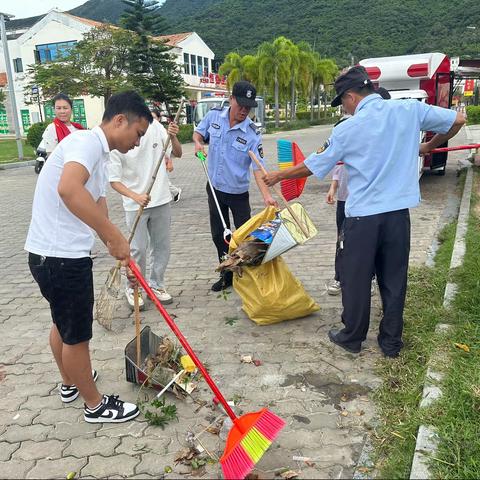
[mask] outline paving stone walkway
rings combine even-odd
[[[375,341],[379,310],[378,297],[374,301],[370,334],[360,355],[353,356],[334,346],[327,339],[327,331],[340,321],[341,298],[326,295],[325,284],[332,276],[335,242],[335,209],[324,202],[329,183],[310,178],[301,199],[320,233],[310,242],[287,253],[284,257],[290,268],[322,308],[310,317],[264,327],[256,326],[242,311],[240,298],[233,292],[226,301],[208,290],[215,278],[215,251],[210,239],[204,177],[200,165],[194,160],[192,145],[186,145],[184,159],[177,161],[172,180],[183,189],[181,202],[173,205],[172,254],[167,277],[168,290],[175,297],[168,309],[227,397],[238,399],[240,411],[249,412],[267,406],[287,421],[287,426],[273,446],[258,464],[258,471],[263,478],[273,477],[284,468],[301,472],[301,478],[351,478],[376,412],[369,394],[381,381],[375,375],[374,366],[380,355]],[[48,346],[48,333],[51,321],[49,311],[29,273],[23,245],[30,218],[32,197],[37,176],[31,167],[0,172],[1,273],[0,304],[0,478],[64,478],[70,471],[82,478],[174,478],[181,476],[219,478],[220,466],[215,463],[193,472],[190,466],[174,463],[177,452],[185,448],[187,431],[197,434],[205,448],[214,455],[220,456],[224,445],[218,436],[204,431],[222,412],[211,408],[212,394],[202,381],[191,399],[181,401],[168,394],[168,401],[177,404],[179,419],[164,428],[149,426],[143,417],[133,422],[117,425],[90,425],[83,421],[81,400],[65,407],[60,401],[57,388],[60,379]],[[95,324],[91,349],[94,366],[100,373],[98,384],[102,392],[120,394],[122,398],[133,401],[137,398],[138,387],[125,381],[124,347],[135,336],[131,312],[121,300],[115,318],[113,332],[108,332]],[[421,180],[423,203],[412,212],[412,264],[423,264],[446,211],[455,212],[457,198],[455,169],[460,153],[452,156],[445,177],[427,174]],[[306,154],[315,149],[329,136],[330,127],[316,127],[305,130],[265,136],[264,149],[268,157],[276,158],[275,141],[279,138],[295,139]],[[97,243],[94,271],[97,291],[101,288],[108,270],[114,263],[103,246]],[[157,335],[172,334],[150,303],[141,318]],[[119,196],[111,191],[108,198],[112,219],[125,230]],[[263,208],[254,184],[251,190],[254,213]],[[245,354],[261,360],[262,365],[257,367],[239,362]],[[314,458],[314,465],[294,461],[293,455]],[[462,132],[453,143],[466,142]],[[237,317],[231,326],[225,318]],[[203,408],[196,402],[208,402]]]

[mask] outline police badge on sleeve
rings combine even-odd
[[[330,140],[327,140],[322,146],[317,149],[316,153],[319,154],[325,151],[330,145]]]
[[[258,153],[261,158],[264,158],[263,146],[264,145],[260,144],[258,146]]]

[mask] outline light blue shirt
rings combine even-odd
[[[312,154],[304,161],[307,168],[317,177],[324,178],[338,161],[343,161],[347,172],[349,194],[345,207],[346,217],[365,216],[414,207],[420,203],[420,192],[418,178],[418,161],[420,137],[420,131],[432,131],[438,133],[448,133],[457,116],[455,111],[425,104],[417,100],[384,100],[379,94],[372,94],[362,99],[358,105],[353,116],[335,127],[330,138],[323,146],[323,150]]]
[[[208,158],[208,170],[211,181],[215,189],[226,193],[239,194],[248,192],[250,183],[250,165],[255,170],[259,169],[251,160],[248,154],[249,149],[253,151],[259,160],[263,163],[263,151],[261,135],[253,121],[248,117],[242,122],[230,128],[229,115],[230,107],[226,107],[221,110],[217,109],[211,109],[195,129],[209,143]]]

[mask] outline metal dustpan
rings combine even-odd
[[[309,236],[307,236],[302,232],[288,210],[284,209],[280,211],[279,215],[281,222],[263,259],[261,263],[265,263],[284,253],[294,247],[302,244],[317,235],[317,230],[304,208],[300,203],[292,203],[290,207],[304,226]]]
[[[125,369],[127,382],[135,383],[140,385],[144,384],[156,390],[164,390],[165,386],[174,383],[182,393],[191,393],[196,386],[190,382],[183,382],[178,377],[180,373],[168,368],[162,368],[161,372],[153,378],[149,378],[149,376],[142,368],[145,363],[148,356],[154,355],[157,349],[162,342],[163,338],[153,333],[149,326],[145,326],[140,333],[140,348],[141,352],[140,359],[140,365],[137,365],[137,357],[136,338],[132,339],[125,348]]]

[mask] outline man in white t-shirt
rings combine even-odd
[[[124,152],[136,147],[153,119],[144,101],[136,92],[124,92],[109,98],[101,124],[90,131],[83,130],[72,133],[62,140],[55,149],[39,175],[34,196],[31,221],[25,246],[29,254],[29,264],[30,270],[45,299],[49,302],[53,323],[50,333],[50,345],[62,378],[60,396],[63,403],[70,403],[80,395],[84,398],[84,420],[90,423],[111,422],[125,422],[137,416],[139,411],[136,405],[119,400],[117,395],[101,395],[95,385],[98,372],[92,371],[89,350],[89,341],[92,337],[94,295],[92,269],[92,261],[89,254],[94,242],[94,230],[107,247],[111,255],[127,267],[130,260],[130,246],[118,228],[110,222],[105,198],[107,178],[106,168],[110,150],[115,149]]]
[[[170,123],[167,132],[160,122],[154,119],[141,141],[140,145],[127,153],[122,153],[116,150],[110,152],[109,179],[112,188],[121,194],[128,228],[132,229],[139,207],[143,205],[145,209],[140,219],[131,243],[132,255],[143,273],[146,274],[147,249],[150,249],[150,269],[149,284],[159,300],[164,304],[170,304],[173,300],[165,286],[164,276],[170,255],[170,232],[171,214],[170,203],[172,199],[170,191],[165,161],[171,153],[178,158],[182,156],[182,148],[177,136],[179,129],[175,123]],[[168,150],[159,170],[153,187],[149,196],[145,194],[151,181],[156,166],[161,156],[169,134],[172,146]],[[127,284],[125,295],[130,307],[134,308],[134,293],[131,285]],[[144,308],[144,300],[139,292],[139,307]]]

